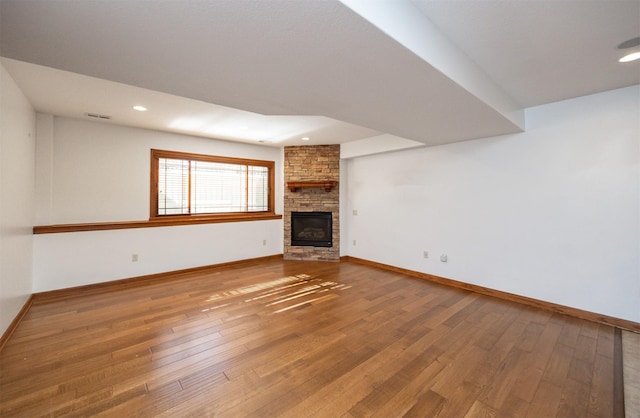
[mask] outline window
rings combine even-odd
[[[151,150],[151,218],[170,217],[219,216],[232,214],[243,215],[273,213],[274,161],[251,160],[158,150]]]

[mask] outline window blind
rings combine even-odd
[[[263,212],[269,210],[269,192],[270,176],[269,167],[245,164],[222,163],[197,160],[166,158],[158,158],[158,196],[157,215],[174,215],[207,214],[239,212]]]

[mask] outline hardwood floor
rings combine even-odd
[[[392,272],[348,262],[330,263],[272,260],[266,262],[214,269],[114,290],[88,291],[76,296],[34,298],[32,306],[0,354],[0,415],[6,417],[67,416],[180,416],[387,417],[403,416],[416,417],[613,417],[621,410],[614,392],[615,328],[428,282]]]

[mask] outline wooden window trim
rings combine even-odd
[[[217,156],[202,154],[163,150],[151,149],[150,180],[150,221],[155,221],[169,219],[180,219],[184,220],[196,218],[200,219],[209,218],[215,223],[214,219],[221,219],[221,222],[226,222],[222,219],[231,218],[238,218],[248,220],[252,218],[261,218],[265,215],[275,215],[275,162],[271,161]],[[218,214],[188,214],[166,215],[158,215],[158,187],[159,159],[164,158],[184,160],[193,160],[207,162],[267,167],[269,171],[268,185],[269,189],[268,198],[268,210],[257,212],[226,212]]]

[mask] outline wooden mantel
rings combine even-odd
[[[338,182],[336,181],[294,181],[292,182],[287,182],[287,186],[291,192],[295,192],[299,188],[324,188],[325,192],[330,192],[332,188],[336,186]]]

